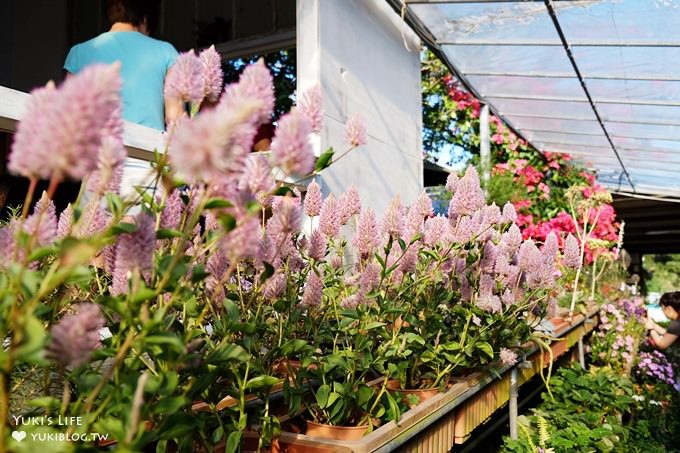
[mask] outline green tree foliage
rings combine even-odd
[[[663,293],[671,291],[676,291],[680,289],[680,254],[660,254],[658,255],[649,255],[643,257],[643,264],[646,271],[651,274],[651,278],[646,283],[648,292],[654,292]]]

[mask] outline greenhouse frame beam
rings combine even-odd
[[[483,71],[471,71],[464,73],[469,77],[516,77],[539,78],[550,78],[571,79],[575,78],[573,73],[559,72],[550,73],[546,72],[534,72],[530,71],[524,72]],[[662,82],[680,82],[680,78],[676,76],[653,75],[655,76],[637,75],[599,74],[593,74],[591,75],[584,75],[585,80],[630,80],[639,81]]]
[[[580,103],[590,103],[591,99],[574,97],[553,96],[541,95],[522,95],[499,93],[484,93],[485,98],[490,99],[530,100],[537,101],[575,102]],[[608,104],[618,104],[645,105],[665,107],[680,107],[680,101],[660,101],[654,100],[632,99],[600,98],[592,98],[593,103]]]
[[[536,140],[532,140],[532,144],[534,142],[543,146],[547,145],[548,147],[559,146],[580,146],[597,149],[607,150],[611,150],[610,146],[596,145],[591,145],[583,143],[565,142],[560,142]],[[642,147],[633,147],[621,146],[617,148],[622,151],[641,152],[661,152],[669,154],[674,154],[680,157],[680,150],[675,150],[671,149],[647,147],[643,149]],[[576,152],[566,149],[562,152],[578,154]]]
[[[597,122],[597,120],[592,117],[577,117],[565,115],[539,115],[532,113],[521,113],[503,112],[504,117],[519,117],[526,118],[549,119],[561,120],[584,121]],[[606,123],[615,123],[632,124],[649,125],[672,126],[680,126],[680,120],[675,122],[673,121],[650,120],[618,118],[614,117],[603,117],[603,121]]]
[[[454,4],[477,3],[522,3],[533,2],[537,3],[543,0],[404,0],[404,4]]]
[[[591,132],[587,132],[563,130],[550,130],[544,129],[522,128],[522,130],[527,132],[544,133],[556,133],[568,135],[579,135],[588,136],[603,137],[602,133]],[[627,135],[611,134],[612,138],[630,139],[649,140],[654,140],[678,142],[680,141],[680,136],[672,138],[670,137],[661,137],[639,136]]]
[[[480,159],[482,175],[482,181],[484,189],[488,194],[491,169],[490,136],[489,114],[489,105],[485,103],[481,105],[480,116],[480,130],[479,134],[480,142]]]
[[[505,47],[509,46],[526,47],[563,47],[562,42],[557,40],[505,40],[501,41],[495,40],[490,40],[475,39],[471,40],[441,40],[436,43],[445,46],[449,45],[462,46],[496,46]],[[644,48],[653,47],[671,48],[680,47],[680,42],[676,41],[654,41],[644,42],[640,41],[636,42],[614,41],[584,40],[575,40],[569,42],[569,47],[640,47]]]

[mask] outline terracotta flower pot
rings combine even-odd
[[[301,362],[298,360],[283,359],[276,362],[273,367],[273,372],[284,375],[288,374],[290,370],[297,372],[301,367]]]
[[[309,436],[338,440],[358,440],[362,438],[369,428],[369,424],[357,426],[335,426],[317,423],[312,421],[307,421],[307,428],[305,434]]]
[[[400,388],[400,380],[389,380],[386,387],[393,392],[399,392],[402,396],[401,401],[410,408],[412,408],[424,401],[438,394],[439,390],[438,388],[426,389],[404,389]],[[414,401],[413,395],[418,399]]]

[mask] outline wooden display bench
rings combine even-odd
[[[431,398],[403,414],[398,425],[394,422],[387,423],[361,439],[353,442],[328,440],[284,431],[278,440],[276,451],[287,453],[311,452],[316,453],[358,453],[398,451],[415,453],[425,451],[429,453],[449,452],[453,445],[465,442],[474,429],[486,422],[492,415],[509,401],[512,366],[499,370],[500,378],[488,373],[476,373],[464,381],[455,384],[445,392]],[[570,322],[564,323],[554,335],[561,340],[552,342],[553,361],[572,349],[578,341],[592,331],[598,323],[598,307],[592,307],[586,315],[575,315]],[[517,367],[517,378],[520,386],[528,381],[550,363],[550,354],[544,352],[543,357],[536,346],[532,346],[526,356],[526,363],[521,367]]]

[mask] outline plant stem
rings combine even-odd
[[[115,357],[114,362],[110,368],[105,371],[97,385],[88,396],[84,404],[83,412],[86,414],[90,413],[97,397],[111,377],[120,363],[121,363],[135,339],[135,335],[131,332],[127,336],[125,341],[121,346]],[[72,425],[68,432],[72,433],[76,425]]]
[[[6,375],[4,370],[0,370],[0,453],[4,453],[7,451],[5,442],[7,437],[5,433],[9,417],[8,411],[9,409],[9,403],[8,399]]]
[[[68,407],[69,402],[70,404],[71,394],[70,384],[64,373],[62,373],[62,378],[64,381],[64,385],[62,398],[62,402],[60,412],[62,415],[66,415]]]
[[[38,181],[38,178],[31,178],[29,183],[29,187],[26,195],[22,209],[22,221],[27,217],[30,205],[33,198]]]
[[[47,192],[47,196],[49,199],[53,199],[54,194],[57,188],[61,181],[60,177],[53,176],[50,180]]]

